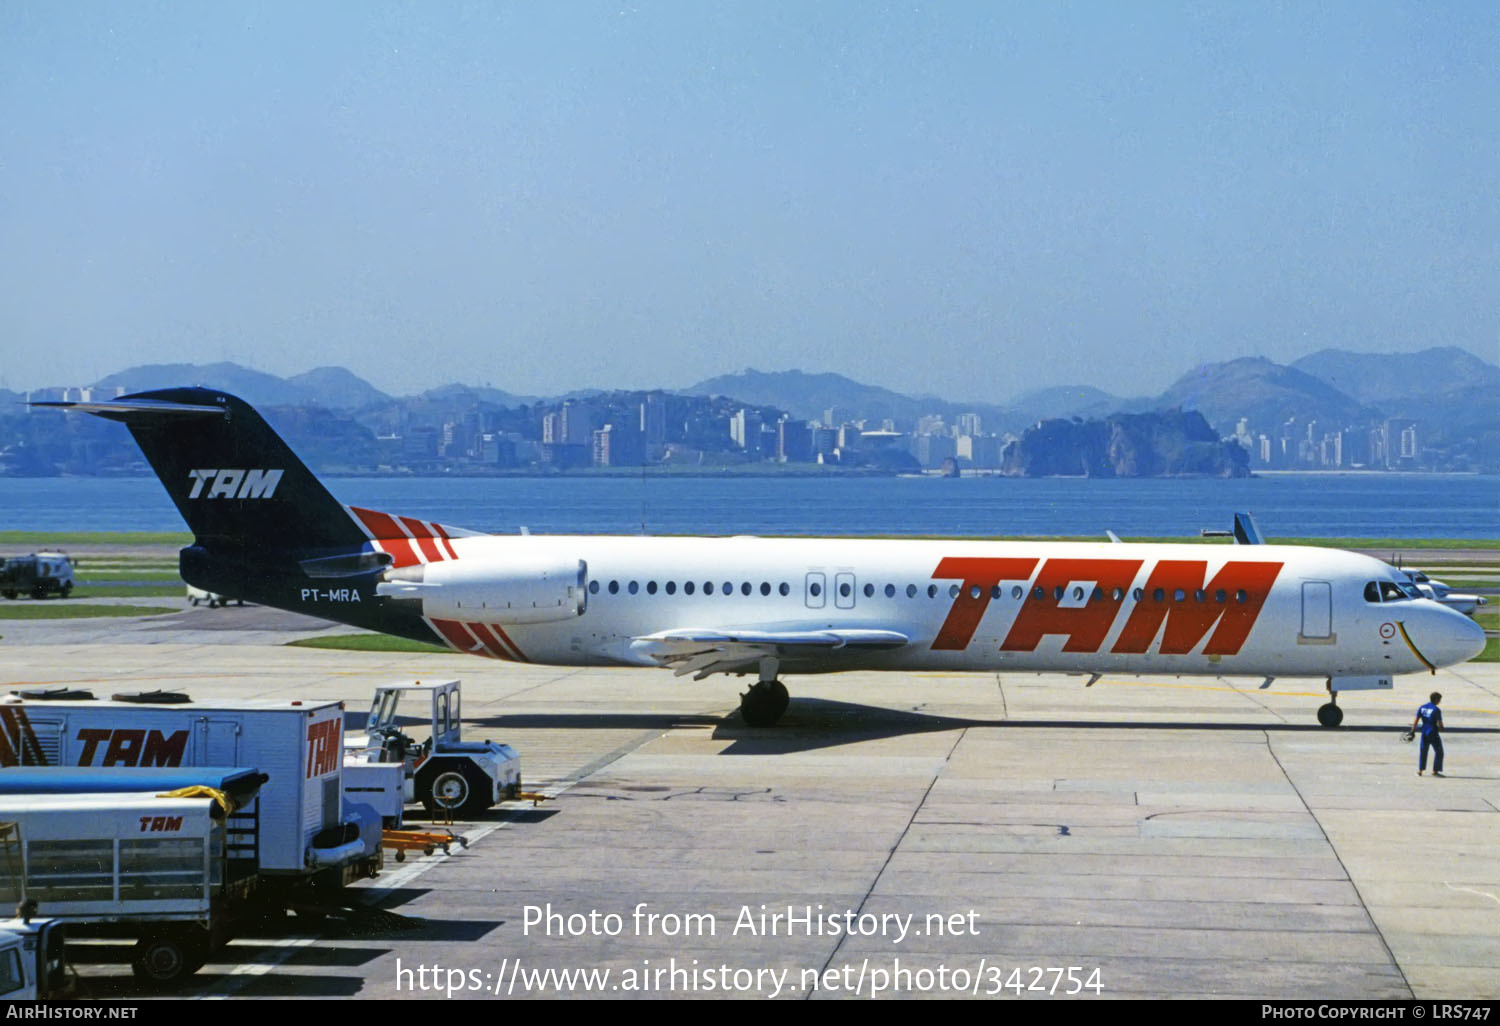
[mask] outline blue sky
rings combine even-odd
[[[994,402],[1047,384],[1091,384],[1119,394],[1154,394],[1195,364],[1254,354],[1285,362],[1326,346],[1378,352],[1458,344],[1493,362],[1500,358],[1500,10],[1494,3],[589,3],[376,4],[7,3],[0,6],[0,385],[81,384],[135,363],[232,360],[282,375],[342,363],[388,392],[408,393],[458,379],[536,395],[587,387],[674,387],[746,367],[834,371],[903,391]]]

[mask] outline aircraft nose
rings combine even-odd
[[[1486,639],[1483,627],[1469,617],[1451,610],[1443,609],[1441,617],[1432,617],[1432,623],[1426,628],[1422,642],[1423,652],[1436,666],[1448,666],[1464,662],[1480,654],[1485,649]]]

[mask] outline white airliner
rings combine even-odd
[[[714,673],[755,675],[740,710],[750,726],[773,725],[789,704],[780,676],[853,670],[1062,672],[1104,674],[1297,677],[1323,680],[1331,699],[1317,711],[1325,727],[1341,723],[1337,692],[1391,688],[1393,676],[1460,663],[1484,649],[1484,632],[1472,620],[1423,596],[1391,566],[1367,556],[1310,547],[903,540],[486,535],[338,503],[249,405],[220,391],[182,388],[147,392],[107,402],[57,403],[127,424],[196,537],[179,555],[183,579],[205,590],[505,660],[561,665],[663,666],[699,679]]]

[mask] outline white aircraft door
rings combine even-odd
[[[1299,643],[1314,644],[1331,644],[1336,640],[1332,630],[1331,593],[1331,583],[1323,581],[1302,581],[1302,618],[1301,631],[1298,638]]]
[[[807,572],[805,586],[805,603],[808,608],[823,608],[826,603],[826,579],[823,572]]]
[[[840,572],[835,575],[835,605],[842,609],[852,609],[855,605],[855,575],[850,572]]]

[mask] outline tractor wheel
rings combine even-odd
[[[432,775],[419,785],[420,799],[431,815],[447,810],[464,818],[472,819],[491,807],[491,786],[484,774],[470,763],[450,760],[435,769]]]

